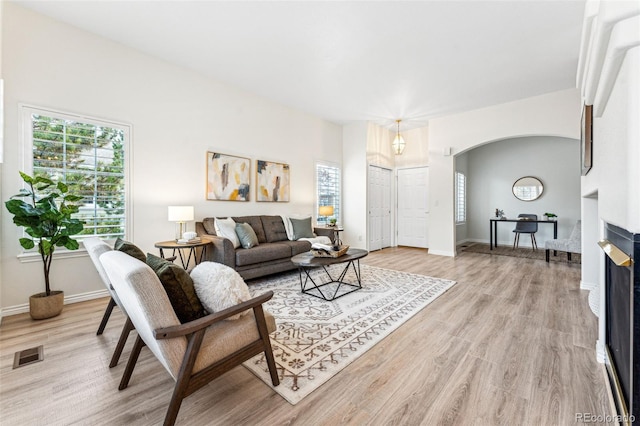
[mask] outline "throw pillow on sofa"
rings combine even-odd
[[[290,219],[307,219],[311,220],[311,216],[307,214],[295,214],[287,216],[281,215],[286,233],[289,240],[294,241],[296,240],[294,233],[293,227]]]
[[[240,244],[243,248],[248,249],[254,247],[258,245],[258,239],[256,233],[250,225],[246,223],[238,223],[235,227],[235,231],[238,237]]]
[[[146,262],[146,257],[143,251],[133,244],[118,237],[114,245],[114,250],[122,251],[123,252],[143,262]]]
[[[234,248],[240,247],[240,242],[236,233],[235,229],[236,225],[235,221],[231,218],[222,219],[218,218],[215,218],[215,230],[217,235],[229,239],[232,243]]]
[[[160,280],[165,290],[178,319],[183,323],[195,320],[206,315],[204,308],[196,293],[193,282],[189,274],[181,267],[152,254],[147,254],[147,263],[154,271]]]
[[[222,264],[214,262],[202,262],[191,271],[191,277],[193,281],[196,293],[207,311],[213,313],[221,311],[251,299],[251,297],[248,287],[242,278],[234,269]],[[232,320],[237,319],[244,315],[248,314],[250,310],[246,310],[227,319]]]
[[[300,219],[290,218],[291,223],[293,230],[294,239],[297,240],[301,238],[311,238],[315,237],[312,227],[311,222],[311,217],[304,219]]]

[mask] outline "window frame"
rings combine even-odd
[[[466,224],[467,212],[467,191],[466,176],[463,172],[457,171],[455,173],[455,225],[461,225]],[[463,217],[461,221],[460,218],[460,181],[459,176],[462,176],[463,184],[462,205],[463,209]]]
[[[131,148],[132,142],[132,126],[129,124],[87,115],[57,110],[56,109],[21,103],[19,105],[21,125],[20,140],[21,170],[28,174],[33,176],[33,140],[32,113],[62,119],[66,119],[99,126],[106,126],[121,129],[124,133],[124,141],[123,145],[124,155],[124,164],[123,168],[125,189],[125,236],[132,235],[133,231],[132,217],[133,207],[131,192],[132,175],[131,177],[132,152]],[[53,257],[78,257],[87,255],[81,240],[91,235],[74,237],[80,242],[80,249],[72,251],[59,246],[56,250]],[[29,250],[24,250],[18,256],[22,262],[33,262],[41,260],[36,248]],[[99,235],[97,236],[111,243],[114,238],[104,238]],[[19,227],[20,236],[24,234],[24,229]]]
[[[342,221],[342,195],[343,191],[342,186],[342,169],[340,164],[327,161],[316,161],[314,169],[315,199],[315,207],[314,216],[316,224],[323,226],[329,226],[327,222],[321,221],[318,213],[320,205],[320,198],[318,180],[318,171],[319,167],[333,168],[337,170],[339,182],[338,183],[338,203],[334,204],[334,215],[339,225]]]

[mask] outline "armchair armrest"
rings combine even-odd
[[[157,340],[174,338],[191,334],[208,327],[213,324],[244,311],[250,309],[255,308],[270,300],[273,296],[273,291],[269,291],[247,301],[226,309],[206,316],[190,322],[178,325],[156,329],[154,331],[154,336]]]

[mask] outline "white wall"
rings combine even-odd
[[[468,197],[468,238],[472,241],[489,243],[488,219],[494,216],[496,207],[503,210],[508,218],[515,218],[521,213],[537,214],[540,220],[545,212],[551,212],[558,215],[558,238],[568,238],[573,227],[580,218],[580,148],[578,140],[553,137],[524,137],[490,143],[468,151],[468,172],[467,179]],[[529,202],[518,200],[512,193],[513,182],[524,176],[535,176],[543,182],[544,190],[540,199]],[[498,224],[498,243],[503,244],[513,244],[514,223]],[[539,247],[544,248],[544,241],[553,238],[553,226],[540,223],[536,237]],[[530,246],[530,239],[524,237],[520,239],[520,246]]]
[[[423,127],[400,132],[405,142],[405,149],[403,154],[395,156],[395,167],[398,168],[421,167],[429,165],[429,142],[428,137],[429,131],[427,126]],[[395,136],[395,132],[392,132],[392,140]]]
[[[580,105],[580,97],[577,88],[561,91],[450,116],[434,119],[429,122],[430,210],[430,253],[451,256],[455,256],[454,187],[454,156],[445,156],[443,149],[450,147],[454,155],[488,142],[516,137],[542,135],[579,139]]]
[[[589,298],[590,305],[599,318],[599,340],[596,345],[598,360],[603,363],[606,357],[604,348],[606,324],[606,317],[602,315],[606,296],[604,286],[604,257],[596,242],[603,237],[603,224],[607,222],[640,234],[640,119],[640,26],[640,2],[591,1],[587,3],[577,78],[584,104],[593,106],[593,166],[587,175],[582,177],[583,224],[590,224],[590,229],[583,233],[582,256],[582,288],[592,288]]]
[[[366,249],[368,239],[367,235],[368,225],[367,182],[367,142],[368,124],[364,122],[356,122],[343,126],[343,133],[343,199],[344,231],[342,235],[343,242],[352,247]]]
[[[206,78],[194,72],[178,67],[22,8],[13,3],[3,2],[2,31],[2,59],[5,82],[5,162],[2,172],[2,194],[13,194],[22,186],[18,173],[20,154],[18,103],[25,103],[129,123],[133,126],[132,155],[133,234],[126,236],[146,251],[157,253],[153,243],[173,238],[173,224],[167,221],[167,205],[194,204],[196,220],[207,216],[224,215],[299,213],[315,213],[315,161],[322,160],[342,164],[342,127],[285,107]],[[224,202],[205,201],[205,154],[208,149],[252,158],[252,178],[255,182],[255,158],[289,163],[291,172],[291,203]],[[21,251],[17,241],[20,230],[12,224],[9,215],[2,214],[1,307],[12,307],[26,303],[29,295],[43,290],[41,263],[21,263],[16,257]],[[70,296],[101,290],[102,286],[87,256],[68,259],[55,259],[51,276],[55,287]]]

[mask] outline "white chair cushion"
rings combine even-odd
[[[214,262],[202,262],[193,269],[190,274],[193,281],[196,292],[202,304],[209,313],[215,313],[236,305],[252,298],[251,297],[248,287],[240,275],[232,268],[222,264]],[[246,315],[249,311],[242,312],[229,318],[230,320],[239,319],[241,315]]]

